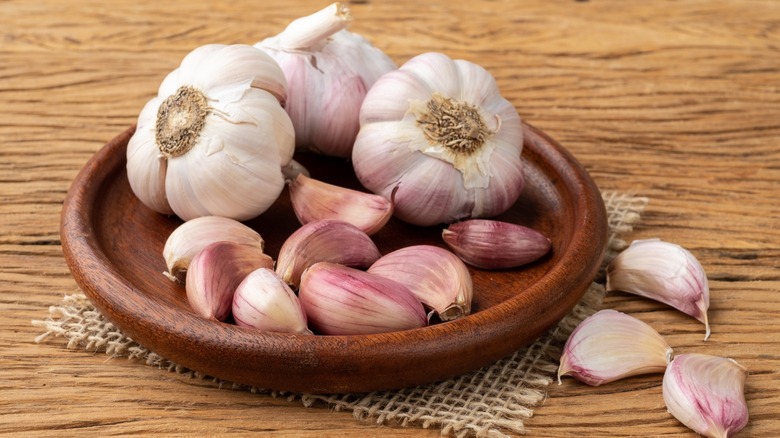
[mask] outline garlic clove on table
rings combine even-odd
[[[368,235],[350,223],[341,220],[327,219],[307,223],[294,232],[283,244],[279,253],[275,272],[287,283],[297,287],[300,283],[302,273],[310,266],[318,262],[332,262],[354,267],[368,267],[381,256],[379,250]]]
[[[234,294],[237,288],[250,272],[260,268],[273,269],[273,260],[256,247],[228,242],[216,242],[201,250],[192,260],[187,271],[185,286],[188,301],[193,310],[202,317],[219,321],[224,321],[230,315]]]
[[[468,269],[456,255],[442,248],[429,245],[416,245],[400,249],[383,256],[371,265],[366,272],[391,279],[406,286],[425,306],[432,309],[428,316],[429,320],[434,313],[443,321],[453,320],[470,314],[473,295],[473,283]]]
[[[319,220],[330,219],[341,220],[352,224],[370,236],[378,231],[388,222],[392,215],[393,202],[381,196],[362,192],[330,184],[299,174],[289,185],[290,197],[293,208],[298,219],[303,224]]]
[[[747,369],[732,359],[702,354],[681,354],[674,358],[665,373],[663,381],[663,397],[668,410],[676,419],[692,430],[709,438],[725,438],[737,433],[747,425],[749,416],[744,394],[744,388],[747,375]]]
[[[583,320],[570,335],[564,346],[558,372],[559,384],[563,375],[569,375],[591,386],[597,386],[631,376],[643,374],[664,372],[672,354],[672,349],[661,335],[646,323],[629,315],[609,309],[598,312]]]
[[[464,60],[453,60],[440,53],[425,53],[411,59],[397,70],[384,74],[369,91],[361,107],[360,128],[352,153],[353,166],[360,182],[368,189],[389,199],[391,191],[397,186],[395,215],[404,221],[423,226],[448,223],[467,218],[495,216],[507,210],[518,199],[524,183],[521,155],[523,143],[523,130],[520,118],[512,104],[500,95],[495,79],[484,68]]]
[[[168,271],[164,273],[170,280],[178,282],[184,281],[187,269],[193,257],[207,246],[216,242],[225,241],[252,246],[262,252],[264,248],[264,240],[257,232],[242,223],[229,218],[217,216],[203,216],[183,223],[170,234],[163,248],[163,253]]]
[[[330,335],[361,335],[411,329],[426,326],[427,320],[423,306],[405,286],[392,280],[356,269],[327,262],[321,262],[313,265],[303,273],[299,293],[299,297],[311,324],[319,333]]]
[[[164,214],[174,213],[185,221],[196,217],[212,215],[229,217],[238,220],[250,219],[265,211],[278,197],[284,186],[282,170],[291,160],[294,149],[294,131],[290,120],[280,103],[286,98],[286,79],[277,64],[266,54],[252,46],[212,44],[198,48],[185,57],[179,68],[170,73],[159,87],[158,96],[150,100],[139,115],[136,131],[129,141],[127,151],[127,172],[132,191],[147,207]]]
[[[461,259],[472,266],[484,269],[504,269],[513,268],[533,262],[549,252],[551,247],[551,241],[539,232],[524,226],[500,221],[479,219],[473,219],[452,224],[442,232],[442,238]]]
[[[688,250],[678,245],[657,239],[635,240],[609,264],[606,271],[607,277],[606,292],[619,291],[635,294],[667,304],[686,314],[690,315],[705,324],[705,340],[710,336],[710,327],[707,313],[710,303],[710,294],[707,276],[700,262]]]

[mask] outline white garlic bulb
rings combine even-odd
[[[425,53],[410,60],[399,69],[385,74],[371,88],[361,107],[359,132],[352,153],[353,164],[357,177],[366,188],[389,199],[391,191],[397,186],[395,216],[415,225],[433,225],[473,217],[490,217],[506,211],[518,198],[524,183],[521,156],[523,137],[521,120],[512,104],[501,96],[495,80],[484,68],[465,60],[453,60],[440,53]]]
[[[159,87],[158,96],[149,101],[139,115],[136,131],[129,141],[127,152],[127,173],[132,190],[145,205],[158,212],[168,214],[174,213],[184,220],[210,215],[222,216],[240,220],[249,219],[263,213],[277,198],[285,186],[281,169],[291,161],[294,150],[294,131],[290,120],[281,105],[286,95],[286,80],[275,61],[259,49],[246,45],[225,45],[213,44],[197,48],[186,56],[179,67],[168,75]]]
[[[284,72],[289,85],[285,108],[292,120],[296,135],[296,145],[300,148],[310,149],[331,156],[349,157],[359,126],[358,116],[362,102],[368,90],[381,75],[397,68],[392,60],[362,37],[345,29],[351,18],[348,7],[341,3],[334,3],[318,12],[291,22],[282,33],[259,42],[255,46],[265,51],[277,61]]]

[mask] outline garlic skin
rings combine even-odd
[[[635,241],[612,261],[606,271],[607,277],[606,292],[619,291],[635,294],[667,304],[686,314],[690,315],[705,324],[705,341],[710,336],[711,330],[709,325],[707,313],[710,303],[710,295],[707,276],[700,262],[686,249],[678,245],[656,239],[649,239]]]
[[[257,232],[245,225],[232,219],[216,216],[203,216],[183,223],[174,230],[167,239],[163,250],[163,254],[168,271],[163,273],[173,282],[183,282],[189,265],[194,256],[207,246],[217,242],[224,241],[256,247],[261,253],[264,249],[264,240]]]
[[[426,306],[432,309],[428,316],[429,321],[433,314],[437,314],[442,321],[453,320],[470,314],[473,294],[473,283],[468,269],[456,255],[444,249],[429,245],[416,245],[400,249],[383,256],[371,265],[366,272],[393,280],[404,285]]]
[[[495,79],[483,68],[465,60],[453,60],[440,53],[427,53],[414,57],[397,70],[387,73],[377,81],[366,96],[360,111],[360,128],[352,153],[353,167],[360,182],[369,190],[389,199],[391,191],[397,186],[395,215],[406,222],[424,226],[448,223],[467,218],[495,216],[505,211],[515,203],[524,185],[524,180],[521,158],[523,135],[521,120],[512,104],[500,95]]]
[[[368,235],[350,223],[338,220],[329,219],[307,223],[293,233],[283,244],[279,253],[276,268],[276,272],[283,281],[296,287],[300,284],[302,272],[317,262],[331,262],[353,267],[367,267],[377,260],[381,255],[377,247]]]
[[[405,286],[392,280],[338,264],[323,262],[312,265],[303,273],[299,296],[310,323],[319,333],[329,335],[362,335],[411,329],[425,326],[427,321],[423,306]]]
[[[198,217],[212,215],[246,221],[264,212],[277,198],[285,186],[281,169],[291,161],[294,150],[294,131],[291,121],[281,105],[286,95],[286,79],[274,60],[260,50],[249,45],[226,45],[212,44],[196,48],[184,58],[180,66],[169,74],[159,87],[158,94],[145,105],[138,118],[136,131],[129,141],[127,151],[127,174],[133,193],[148,207],[162,214],[175,214],[185,221]]]
[[[352,16],[344,3],[334,3],[329,6],[309,16],[295,20],[280,34],[257,43],[255,47],[262,49],[275,59],[285,74],[289,87],[285,107],[295,128],[297,147],[333,156],[349,157],[359,128],[359,110],[367,91],[381,75],[396,68],[392,60],[362,37],[345,29]]]
[[[568,375],[588,385],[595,386],[615,381],[626,377],[650,373],[663,373],[671,357],[672,349],[661,335],[650,326],[639,319],[611,309],[606,309],[598,312],[583,320],[575,329],[565,343],[558,371],[558,380],[561,384],[561,376]]]
[[[298,175],[303,175],[306,177],[310,177],[310,172],[301,164],[295,160],[291,160],[286,166],[282,168],[282,172],[286,183],[288,184],[296,179]]]
[[[297,218],[303,224],[319,220],[334,219],[349,222],[368,235],[372,235],[381,229],[391,218],[393,210],[393,202],[381,196],[357,191],[322,182],[304,175],[299,175],[289,185],[290,199]]]
[[[744,387],[747,375],[747,369],[731,359],[701,354],[683,354],[675,357],[666,371],[663,381],[663,397],[669,412],[691,430],[710,438],[724,438],[732,436],[747,426],[749,415],[744,393]]]
[[[233,297],[232,308],[232,313],[237,325],[254,328],[264,331],[303,334],[312,334],[308,328],[306,315],[296,295],[270,268],[260,268],[250,273],[238,286]]]
[[[202,317],[213,320],[224,321],[230,315],[235,291],[248,274],[259,268],[273,269],[273,259],[255,247],[228,242],[216,242],[206,247],[193,258],[187,271],[185,287],[188,301],[195,312]]]
[[[473,266],[484,269],[505,269],[517,267],[533,262],[548,253],[551,248],[551,240],[540,233],[530,228],[515,224],[493,220],[473,219],[452,224],[442,232],[442,238],[453,251],[464,261]]]

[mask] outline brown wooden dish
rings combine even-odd
[[[260,332],[226,323],[209,322],[190,311],[182,285],[174,284],[161,274],[166,269],[161,250],[170,232],[182,222],[178,218],[161,215],[146,208],[131,192],[125,170],[125,154],[132,127],[106,144],[82,169],[69,191],[62,211],[61,232],[65,257],[78,285],[101,312],[133,339],[157,353],[184,366],[226,380],[268,389],[315,393],[360,392],[404,387],[436,381],[473,370],[506,356],[535,339],[569,312],[592,282],[605,252],[607,227],[606,214],[599,191],[582,166],[564,148],[538,130],[526,124],[524,151],[526,183],[519,202],[499,219],[530,226],[551,238],[553,252],[531,265],[518,269],[492,272],[471,269],[475,291],[471,316],[414,330],[363,336],[303,336]],[[298,226],[286,192],[269,211],[248,223],[265,238],[267,253],[276,259],[281,244]],[[445,246],[440,236],[442,227],[417,228],[394,219],[373,238],[383,253],[416,243]],[[360,188],[348,161],[299,153],[296,159],[304,164],[315,178],[344,186]]]

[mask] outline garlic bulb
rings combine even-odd
[[[415,225],[433,225],[473,217],[490,217],[504,212],[516,202],[524,183],[521,156],[523,137],[521,120],[512,104],[500,95],[495,79],[482,67],[464,60],[452,60],[441,53],[425,53],[409,60],[398,70],[387,73],[374,84],[363,102],[360,115],[360,129],[352,152],[353,166],[359,180],[368,189],[389,199],[391,191],[397,186],[395,216]]]
[[[397,281],[407,287],[423,304],[432,309],[428,316],[429,320],[434,312],[443,321],[453,320],[470,314],[473,294],[473,286],[471,276],[466,266],[456,255],[442,248],[429,245],[414,245],[397,250],[381,257],[368,268],[367,272]]]
[[[378,195],[353,190],[319,181],[302,174],[289,183],[290,199],[297,218],[303,224],[319,220],[332,219],[340,220],[351,223],[369,236],[380,230],[391,218],[393,209],[392,194],[390,200]]]
[[[636,318],[614,310],[607,309],[598,312],[582,321],[575,329],[567,340],[560,361],[558,376],[559,384],[563,375],[569,375],[591,386],[596,386],[631,376],[649,373],[659,373],[664,372],[672,354],[672,349],[661,335],[649,325]]]
[[[294,133],[292,123],[280,104],[286,96],[286,79],[274,60],[257,48],[245,45],[223,45],[213,44],[196,48],[184,58],[179,68],[170,73],[161,84],[157,96],[148,102],[139,115],[136,131],[129,141],[127,151],[127,171],[131,189],[146,206],[158,212],[168,214],[174,213],[184,220],[210,215],[229,217],[238,220],[250,219],[265,211],[277,198],[284,187],[282,170],[291,160],[294,150]]]
[[[331,335],[347,335],[381,333],[423,327],[427,322],[423,306],[405,286],[392,280],[356,269],[322,261],[313,265],[303,273],[299,296],[310,323],[319,333]]]
[[[353,267],[367,268],[381,256],[380,252],[369,236],[350,223],[338,220],[329,219],[310,222],[304,225],[293,233],[283,244],[279,252],[276,273],[287,283],[297,287],[300,283],[302,273],[309,267],[318,262],[331,262]]]
[[[700,262],[686,249],[678,245],[656,239],[636,240],[612,261],[606,271],[607,277],[606,288],[607,292],[618,291],[636,294],[670,305],[678,310],[695,318],[705,324],[705,340],[710,336],[710,329],[707,313],[710,302],[710,296],[707,276]]]
[[[273,269],[273,259],[255,247],[228,242],[217,242],[206,247],[193,258],[186,275],[186,282],[185,286],[188,301],[195,312],[204,318],[223,321],[229,316],[232,308],[234,293],[243,280],[253,271],[260,268]]]
[[[732,359],[702,354],[683,354],[675,357],[664,374],[663,385],[663,397],[668,410],[671,414],[686,426],[696,432],[710,438],[727,438],[735,434],[747,425],[749,416],[744,394],[744,387],[747,375],[747,369]]]
[[[318,12],[291,22],[279,35],[264,40],[254,45],[266,52],[278,62],[286,77],[289,85],[285,108],[292,120],[295,130],[297,146],[333,156],[349,157],[359,126],[358,116],[361,104],[368,90],[381,75],[396,68],[392,60],[362,37],[344,29],[351,19],[348,7],[342,3],[334,3]]]
[[[183,281],[189,265],[193,257],[207,246],[216,242],[225,241],[252,246],[262,252],[264,248],[264,240],[257,232],[245,225],[235,220],[218,216],[203,216],[183,223],[172,232],[166,241],[163,252],[168,271],[164,273],[171,280],[177,282]]]
[[[305,334],[312,334],[307,327],[307,318],[298,298],[292,290],[269,268],[260,268],[249,273],[246,277],[238,286],[233,297],[232,308],[233,317],[238,325],[266,331]]]
[[[479,219],[473,219],[452,224],[442,232],[442,238],[461,259],[472,266],[484,269],[504,269],[517,267],[535,261],[550,251],[551,241],[540,233],[532,229],[515,224],[500,221]]]

